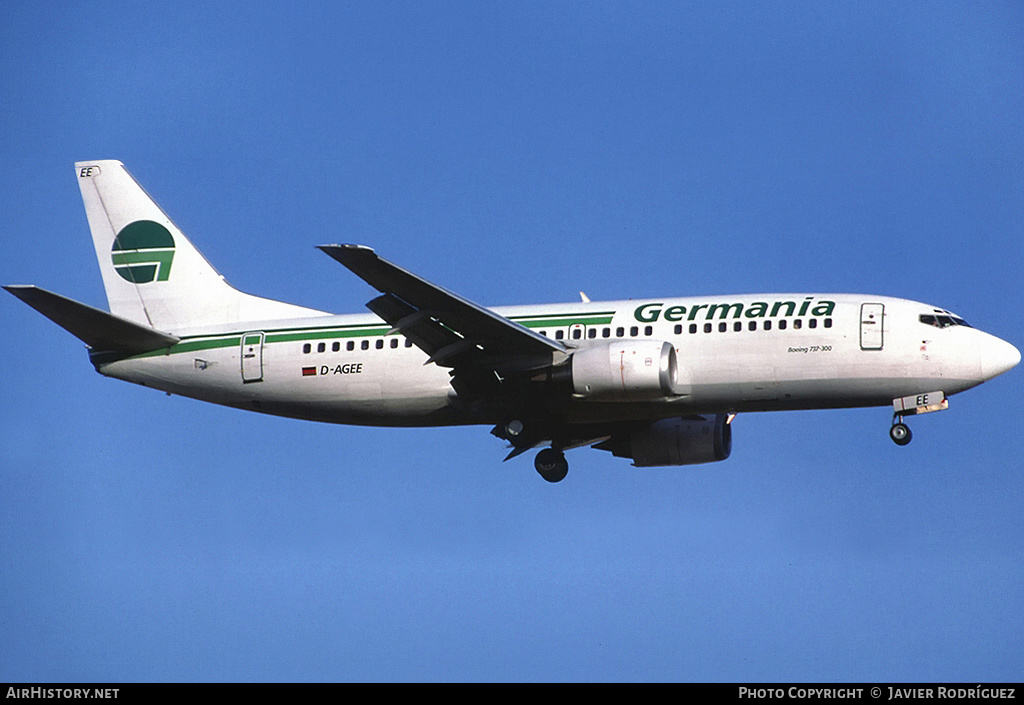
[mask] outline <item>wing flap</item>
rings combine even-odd
[[[428,311],[419,310],[392,294],[384,294],[367,303],[367,308],[393,326],[392,331],[401,333],[430,356],[434,356],[437,352],[464,339],[434,319]]]

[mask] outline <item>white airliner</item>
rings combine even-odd
[[[362,245],[326,245],[319,247],[381,293],[366,304],[371,314],[337,315],[245,294],[228,285],[118,161],[102,160],[75,164],[111,314],[33,286],[8,286],[4,288],[85,342],[93,365],[102,374],[172,393],[264,413],[334,423],[391,426],[493,425],[492,433],[511,444],[508,459],[539,446],[535,467],[545,480],[557,483],[568,473],[564,450],[587,445],[630,459],[638,467],[684,465],[725,460],[731,452],[731,421],[738,412],[893,405],[891,439],[901,446],[911,441],[903,416],[947,409],[949,398],[1017,366],[1021,354],[1011,344],[974,328],[949,311],[921,303],[880,296],[837,294],[770,294],[596,302],[484,308],[384,260]]]

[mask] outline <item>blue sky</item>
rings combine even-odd
[[[8,2],[0,13],[1,283],[35,283],[96,306],[106,304],[71,163],[80,159],[120,158],[230,282],[246,291],[334,312],[360,312],[373,291],[313,246],[327,242],[363,242],[416,272],[485,305],[615,298],[779,291],[847,291],[899,296],[941,305],[1020,347],[1024,342],[1019,275],[1024,229],[1024,9],[1019,3],[746,2],[706,3],[246,3]],[[729,461],[695,468],[638,469],[598,451],[573,450],[568,480],[551,486],[535,475],[529,455],[502,465],[505,448],[483,428],[420,430],[349,428],[265,417],[169,396],[95,375],[78,341],[4,293],[0,345],[0,681],[674,680],[691,681],[1020,681],[1024,643],[1024,475],[1020,369],[953,399],[950,411],[913,420],[914,443],[900,450],[889,441],[886,409],[740,415]]]

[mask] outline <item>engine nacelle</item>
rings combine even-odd
[[[611,401],[620,400],[624,401],[659,398],[678,395],[678,364],[674,347],[669,342],[649,340],[623,340],[575,351],[569,362],[574,393],[582,396],[605,399]]]
[[[594,446],[600,449],[611,451],[615,456],[631,458],[635,467],[675,466],[706,463],[724,460],[731,454],[731,430],[730,419],[725,413],[712,416],[698,416],[660,420]]]

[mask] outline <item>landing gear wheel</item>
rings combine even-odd
[[[551,483],[556,483],[562,480],[566,477],[568,470],[568,463],[562,451],[551,448],[540,450],[535,459],[535,468],[542,478]]]
[[[894,443],[900,446],[904,446],[911,442],[912,434],[908,426],[901,422],[897,422],[891,428],[889,434]]]

